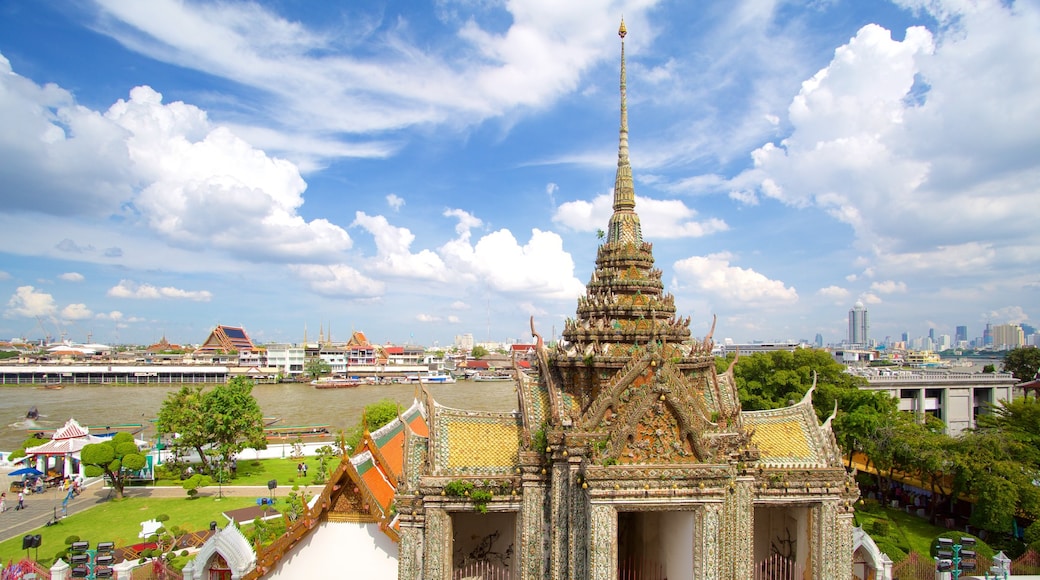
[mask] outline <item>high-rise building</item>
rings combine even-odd
[[[991,324],[987,322],[984,330],[982,338],[982,342],[983,346],[988,346],[993,344],[992,328]]]
[[[968,340],[968,335],[967,326],[961,325],[956,327],[955,336],[955,340],[957,343]]]
[[[868,313],[862,302],[857,301],[853,308],[849,311],[849,320],[848,343],[858,345],[867,345],[869,340],[869,324]]]
[[[1001,324],[990,327],[991,344],[998,349],[1011,349],[1020,347],[1025,344],[1025,339],[1023,330],[1021,326],[1017,324]]]

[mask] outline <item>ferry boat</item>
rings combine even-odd
[[[456,381],[455,377],[441,371],[429,371],[429,372],[417,375],[407,375],[407,381],[411,383],[434,384],[446,384],[455,383]]]
[[[476,372],[471,379],[477,382],[486,382],[509,381],[513,380],[512,374],[504,372],[486,373]]]
[[[321,424],[317,425],[307,425],[276,427],[264,428],[265,437],[270,441],[282,441],[299,438],[304,439],[319,439],[326,438],[331,436],[330,425],[326,424]]]
[[[352,379],[340,378],[324,377],[311,381],[310,385],[317,389],[330,389],[351,388],[356,387],[363,383],[360,381]]]

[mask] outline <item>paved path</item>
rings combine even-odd
[[[26,495],[25,500],[26,509],[20,510],[13,509],[17,503],[17,493],[7,492],[6,511],[0,514],[0,542],[13,537],[22,537],[54,520],[55,515],[60,517],[62,513],[61,503],[66,495],[55,488],[40,494]],[[80,513],[105,502],[114,497],[114,492],[102,486],[100,480],[88,485],[80,495],[71,499],[68,505],[68,515]],[[186,497],[184,488],[178,487],[155,486],[127,487],[124,494],[128,497],[161,497],[182,498]],[[267,486],[223,486],[222,491],[223,496],[242,497],[266,497],[270,494]],[[208,496],[216,496],[219,490],[214,486],[209,486],[201,494]],[[308,486],[300,488],[314,494],[320,493],[324,486]],[[0,477],[0,483],[4,490],[9,490],[9,481],[4,481],[7,477]]]

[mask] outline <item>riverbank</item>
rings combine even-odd
[[[6,452],[16,449],[35,432],[57,429],[72,417],[83,425],[145,424],[145,430],[137,436],[154,444],[156,437],[153,421],[166,397],[179,390],[180,384],[166,386],[146,385],[113,386],[103,385],[73,385],[60,390],[29,388],[0,389],[3,404],[0,412],[0,449]],[[265,417],[277,418],[278,422],[272,426],[325,425],[332,436],[330,442],[339,430],[347,430],[359,422],[365,406],[387,399],[397,402],[403,409],[409,407],[418,391],[415,385],[363,385],[348,389],[316,389],[305,383],[255,384],[253,393]],[[449,407],[490,411],[510,411],[519,408],[514,385],[510,382],[487,382],[459,381],[453,384],[425,386],[439,404]],[[26,422],[26,411],[35,405],[41,416],[31,424]]]

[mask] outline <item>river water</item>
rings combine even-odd
[[[58,391],[31,386],[0,386],[0,450],[8,452],[18,448],[34,429],[52,430],[60,427],[71,417],[83,425],[145,424],[146,430],[137,437],[155,441],[154,419],[166,395],[176,392],[181,386],[127,386],[71,385]],[[332,433],[358,424],[365,406],[384,399],[393,399],[406,409],[414,399],[417,388],[413,385],[368,385],[342,389],[316,389],[308,384],[257,384],[252,391],[266,417],[280,419],[274,426],[327,425]],[[460,381],[454,384],[428,385],[428,389],[439,404],[450,407],[492,411],[509,411],[519,408],[513,381],[483,382]],[[26,412],[35,405],[41,416],[34,422],[26,421]],[[203,385],[207,390],[213,386]]]

